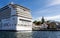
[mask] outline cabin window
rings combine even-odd
[[[32,22],[29,20],[19,19],[19,20],[28,22]]]
[[[15,20],[15,18],[12,19]]]
[[[16,24],[15,23],[15,25],[16,25]]]
[[[12,24],[6,23],[5,22],[4,26],[10,26]]]
[[[27,11],[25,9],[22,10]]]

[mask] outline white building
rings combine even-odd
[[[7,5],[0,9],[0,30],[32,30],[32,17],[30,13],[30,9],[27,8],[20,5],[15,4],[11,3]]]
[[[47,29],[48,25],[45,23],[38,25],[33,24],[33,29],[36,30]]]

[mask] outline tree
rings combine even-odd
[[[36,26],[37,20],[36,20],[32,22],[34,23],[32,24],[35,24]]]
[[[40,25],[41,23],[41,21],[36,21],[36,19],[33,23],[36,25]]]
[[[56,28],[56,23],[55,22],[51,22],[50,24],[49,22],[49,28],[54,29]]]
[[[51,22],[52,28],[56,28],[56,23],[55,22]]]
[[[42,20],[42,24],[45,22],[44,17],[42,17],[41,22]]]
[[[36,25],[40,25],[42,23],[39,21],[37,21]]]
[[[50,20],[46,21],[47,26],[48,25],[47,29],[51,28],[50,27],[50,21],[48,21]]]

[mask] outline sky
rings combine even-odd
[[[43,15],[46,21],[47,20],[51,20],[60,21],[60,0],[0,0],[0,8],[4,7],[4,6],[9,4],[11,2],[15,2],[13,3],[18,4],[28,8],[32,11],[31,12],[33,20],[40,20]]]

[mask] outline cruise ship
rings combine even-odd
[[[30,11],[31,10],[21,5],[15,4],[11,2],[12,3],[10,3],[7,5],[1,8],[0,9],[0,30],[14,30],[18,31],[23,30],[21,31],[28,30],[26,31],[32,30],[32,17]]]

